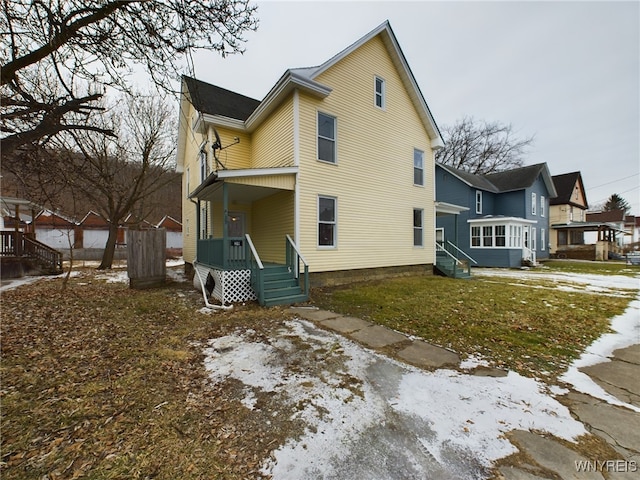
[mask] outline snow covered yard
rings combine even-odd
[[[336,334],[324,331],[305,321],[288,321],[273,339],[256,338],[251,330],[211,340],[205,350],[205,364],[213,383],[234,379],[245,385],[244,406],[253,410],[255,395],[267,392],[276,397],[291,417],[304,419],[306,427],[303,437],[290,439],[265,460],[262,471],[276,479],[303,478],[417,478],[489,478],[492,462],[517,450],[503,435],[514,429],[543,431],[571,441],[586,433],[585,429],[554,396],[566,393],[567,389],[511,372],[503,378],[479,377],[465,373],[477,362],[464,362],[460,371],[445,369],[427,372],[408,366],[364,348]],[[596,357],[602,359],[615,349],[640,341],[640,299],[635,299],[622,315],[612,319],[612,332],[593,344],[585,355],[562,376],[562,381],[580,391],[614,401],[576,369]],[[581,289],[599,295],[615,295],[617,290],[638,290],[638,279],[634,277],[530,273],[532,279],[559,282],[565,288]],[[513,275],[522,278],[523,272],[493,270],[486,275]]]

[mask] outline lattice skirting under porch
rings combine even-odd
[[[257,298],[250,281],[251,274],[251,270],[220,270],[211,268],[197,264],[195,266],[209,290],[212,286],[211,296],[220,301],[223,305],[253,300]],[[211,278],[207,278],[210,274]]]

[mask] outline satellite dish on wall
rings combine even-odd
[[[225,165],[220,161],[218,156],[218,152],[236,144],[240,143],[239,137],[234,137],[234,142],[228,145],[223,147],[221,141],[220,137],[216,129],[213,127],[213,133],[215,137],[215,141],[212,145],[213,154],[217,165],[221,167],[222,169],[226,169]]]

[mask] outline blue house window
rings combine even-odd
[[[476,214],[481,214],[482,212],[482,191],[477,190],[476,193]]]
[[[535,216],[537,214],[536,211],[536,201],[537,203],[536,193],[534,192],[532,192],[531,197],[531,215]]]
[[[546,196],[541,196],[540,199],[540,215],[541,217],[545,217],[546,204],[545,197]]]

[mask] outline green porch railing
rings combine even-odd
[[[241,237],[233,237],[225,239],[221,238],[201,239],[197,239],[197,261],[208,266],[217,267],[226,270],[235,270],[247,268],[247,257],[245,247],[245,239]]]

